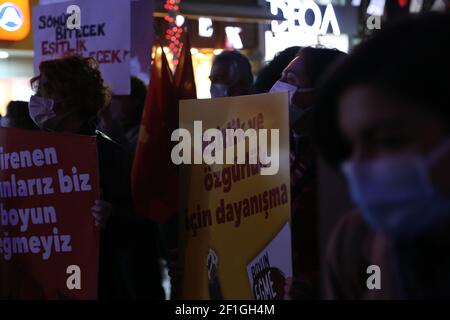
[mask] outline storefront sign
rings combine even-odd
[[[270,29],[265,32],[265,47],[266,51],[265,60],[268,61],[273,59],[274,55],[284,49],[293,46],[309,46],[322,45],[326,47],[334,48],[347,53],[349,49],[349,35],[356,34],[358,29],[358,8],[349,5],[345,6],[333,5],[329,3],[325,6],[319,4],[312,0],[266,0],[268,9],[277,20],[272,21]]]
[[[281,10],[283,18],[287,20],[280,23],[276,21],[272,21],[272,31],[276,33],[283,32],[301,32],[313,34],[326,34],[330,26],[333,34],[338,35],[341,33],[334,9],[332,5],[328,4],[323,15],[319,6],[313,1],[289,0],[265,0],[270,3],[270,10],[273,15],[277,15],[279,10]],[[310,11],[313,16],[312,22],[307,21],[307,15]]]
[[[5,40],[18,41],[23,39],[29,34],[30,28],[30,9],[29,5],[28,0],[0,0],[0,40]]]
[[[212,37],[214,31],[213,26],[212,19],[207,17],[201,17],[198,19],[199,31],[199,36],[201,37],[205,37],[209,38]]]

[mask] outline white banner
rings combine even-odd
[[[35,72],[37,75],[39,63],[46,60],[56,59],[68,54],[77,54],[87,57],[93,57],[99,63],[103,78],[114,94],[125,95],[130,93],[130,0],[116,0],[112,3],[106,0],[91,1],[87,0],[71,0],[73,1],[35,6],[33,12],[33,26],[35,54],[34,59]],[[80,19],[81,25],[75,29],[67,28],[66,23],[71,16],[67,11],[68,6],[75,5],[80,8]]]

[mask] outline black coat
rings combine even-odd
[[[156,224],[150,221],[136,217],[132,202],[131,189],[131,158],[122,147],[98,130],[95,133],[97,140],[101,198],[112,204],[113,208],[111,215],[105,227],[101,232],[100,243],[99,270],[99,284],[98,293],[99,299],[164,299],[164,292],[162,288],[161,279],[159,240],[159,230]]]

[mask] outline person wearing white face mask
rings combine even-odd
[[[148,239],[145,259],[141,259],[143,253],[138,249],[142,244],[142,222],[135,216],[131,193],[131,158],[124,148],[96,129],[99,114],[109,103],[109,90],[104,83],[97,63],[92,59],[79,56],[71,56],[65,58],[41,62],[39,68],[40,74],[30,81],[36,95],[31,97],[29,105],[29,115],[40,129],[57,133],[68,133],[95,136],[97,140],[98,159],[101,196],[93,205],[91,209],[94,224],[101,229],[99,258],[98,295],[99,299],[123,299],[138,298],[163,299],[164,295],[161,283],[161,277],[156,248],[156,239]],[[158,231],[154,225],[155,229],[151,236],[156,236]]]
[[[318,296],[319,287],[317,279],[319,267],[317,208],[316,155],[310,135],[311,127],[311,117],[315,102],[316,96],[315,88],[328,68],[341,57],[346,55],[338,50],[330,49],[306,47],[300,49],[297,55],[282,72],[282,77],[275,83],[270,92],[288,92],[289,106],[290,141],[290,158],[292,213],[292,235],[294,270],[294,279],[291,285],[291,292],[288,299],[314,298]]]
[[[314,104],[315,94],[315,87],[328,68],[337,60],[345,54],[337,50],[332,49],[305,47],[299,50],[298,54],[284,70],[280,79],[275,83],[270,92],[288,92],[289,102],[289,109],[290,123],[292,130],[297,133],[308,134],[309,128],[309,121],[305,121],[299,122],[303,115],[310,114]]]
[[[253,76],[250,63],[247,57],[246,57],[237,51],[224,51],[216,56],[213,63],[209,77],[211,82],[210,92],[212,98],[217,98],[233,96],[247,95],[253,93]]]
[[[450,49],[441,45],[441,38],[450,36],[450,14],[430,14],[411,18],[384,29],[354,51],[329,77],[321,90],[314,121],[325,128],[314,132],[321,155],[345,177],[356,210],[343,216],[336,226],[327,251],[324,269],[325,297],[333,299],[446,299],[450,298],[450,197],[450,95],[446,84],[438,82],[448,77]],[[369,282],[368,266],[378,266],[380,281]]]

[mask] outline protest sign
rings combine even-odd
[[[191,153],[201,160],[191,165],[181,164],[180,181],[182,236],[180,243],[182,250],[184,269],[181,298],[192,299],[282,299],[284,294],[284,279],[292,275],[290,224],[289,144],[288,131],[288,100],[287,93],[266,94],[201,100],[183,100],[180,104],[180,128],[186,128],[193,136],[194,146]],[[237,137],[232,144],[225,144],[224,158],[231,148],[237,151],[240,143],[248,144],[245,163],[237,163],[211,164],[206,156],[208,145],[203,141],[199,151],[194,140],[198,139],[197,124],[200,120],[204,129],[215,128],[223,132],[225,142],[230,129],[255,130],[261,140],[260,133],[264,130],[278,130],[279,141],[267,141],[272,145],[278,142],[279,165],[269,174],[263,172],[262,158],[253,164],[248,161],[256,150],[251,150],[250,138],[239,141]],[[262,148],[260,139],[257,149],[258,154]]]
[[[30,131],[18,129],[0,128],[0,299],[96,299],[97,293],[99,235],[91,213],[91,208],[99,197],[99,186],[97,153],[95,137]]]
[[[41,61],[60,58],[65,55],[76,54],[86,57],[93,57],[99,64],[102,75],[106,82],[111,88],[114,94],[123,95],[130,94],[130,0],[115,0],[113,6],[110,1],[102,0],[91,1],[85,0],[74,1],[34,6],[33,11],[33,18],[32,22],[33,28],[35,53],[34,58],[35,73],[38,74],[38,66]],[[80,9],[80,27],[72,29],[67,28],[67,21],[71,14],[66,12],[69,5],[77,5]]]

